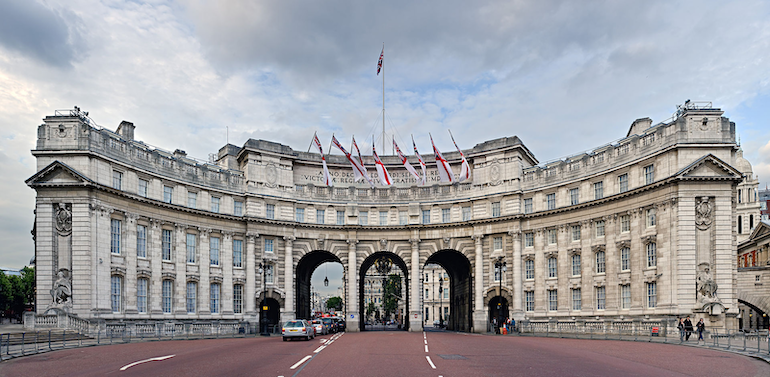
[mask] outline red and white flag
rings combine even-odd
[[[454,183],[454,179],[452,170],[450,165],[437,148],[436,148],[431,135],[429,133],[435,156],[435,158],[441,182],[445,182]]]
[[[372,148],[373,157],[375,161],[375,165],[379,176],[379,180],[382,185],[388,187],[392,185],[392,180],[387,170],[382,162],[376,152],[375,146],[373,143]]]
[[[361,174],[354,174],[356,182],[360,180],[362,181],[365,180],[369,182],[372,186],[374,185],[372,180],[368,173],[363,161],[361,154],[354,137],[352,137],[351,154],[355,152],[357,156],[359,164],[362,169],[363,173]],[[354,160],[356,158],[354,154],[353,156]]]
[[[322,146],[318,138],[316,133],[314,133],[313,142],[318,149],[321,155],[323,168],[323,181],[326,186],[332,186],[332,180],[329,173],[322,148]]]
[[[425,185],[427,180],[426,179],[426,165],[424,161],[418,151],[416,147],[416,145],[412,135],[413,148],[416,156],[417,156],[422,172],[422,179],[420,185]]]
[[[377,75],[379,74],[382,68],[383,63],[384,49],[384,45],[380,56],[378,61],[377,68]]]
[[[449,129],[450,136],[454,144],[461,156],[462,160],[461,171],[459,175],[458,181],[461,182],[467,179],[471,178],[470,168],[465,156],[457,145],[450,130]]]
[[[346,157],[349,161],[353,169],[355,175],[357,176],[359,175],[365,177],[371,184],[371,179],[369,179],[368,175],[363,167],[358,160],[354,157],[347,151],[344,148],[339,142],[333,134],[332,143],[345,154]]]
[[[408,159],[404,155],[396,143],[394,137],[393,139],[393,144],[397,153],[397,154],[401,160],[402,163],[408,172],[412,174],[416,179],[417,183],[420,184],[421,180],[420,176],[408,161]]]

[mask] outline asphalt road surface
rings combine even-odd
[[[770,364],[760,360],[720,351],[675,345],[634,342],[481,335],[444,332],[411,333],[403,332],[364,332],[322,336],[310,341],[296,340],[285,342],[279,337],[150,342],[62,350],[0,362],[0,376],[301,376],[577,376],[770,376]]]

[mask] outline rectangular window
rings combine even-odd
[[[647,299],[647,307],[650,308],[655,308],[657,304],[656,282],[648,282],[650,283],[646,283]]]
[[[651,208],[646,210],[646,223],[647,227],[654,227],[656,224],[656,210],[655,208]]]
[[[243,285],[237,284],[233,286],[233,310],[235,314],[239,314],[243,312]]]
[[[147,227],[143,225],[137,225],[137,257],[146,258],[147,233]]]
[[[465,207],[462,207],[462,220],[465,221],[470,221],[472,217],[471,211],[471,207],[469,206]]]
[[[551,311],[556,311],[558,308],[558,297],[557,290],[553,289],[555,290],[549,290],[547,291],[548,295],[548,310]]]
[[[274,266],[271,264],[267,264],[264,269],[265,275],[265,279],[267,284],[273,284],[274,282]]]
[[[273,245],[274,241],[273,239],[265,239],[264,242],[264,252],[269,253],[273,253],[274,251]]]
[[[605,222],[604,220],[600,220],[595,222],[596,236],[597,238],[604,237],[605,235]]]
[[[492,206],[492,217],[500,217],[501,215],[501,203],[499,202],[493,202],[491,208]]]
[[[237,267],[238,268],[242,267],[243,241],[241,240],[233,240],[233,267]]]
[[[551,278],[556,278],[557,276],[557,259],[554,257],[550,257],[552,258],[548,258],[547,262],[548,266],[548,277]]]
[[[429,289],[425,289],[425,299],[428,299],[429,297]]]
[[[266,206],[265,217],[268,219],[275,219],[275,205],[273,204],[266,204]]]
[[[193,208],[197,208],[197,193],[195,192],[188,192],[188,207]]]
[[[171,261],[171,256],[172,254],[171,249],[172,241],[172,231],[167,229],[162,229],[162,260],[167,261]]]
[[[336,210],[336,224],[339,225],[344,225],[345,223],[345,214],[344,210]]]
[[[572,310],[578,311],[582,309],[582,292],[581,288],[574,288],[576,289],[572,289]]]
[[[210,254],[210,264],[213,265],[218,266],[219,264],[219,256],[220,242],[220,238],[216,237],[211,237],[210,240],[209,250]]]
[[[571,259],[572,263],[572,274],[573,276],[577,276],[581,275],[581,255],[579,254],[574,254],[576,255],[572,255]]]
[[[547,209],[550,210],[554,209],[556,208],[556,204],[555,193],[551,193],[546,195]]]
[[[629,283],[624,285],[621,285],[621,309],[628,309],[630,308],[631,296],[631,291]]]
[[[628,215],[622,215],[620,218],[621,228],[621,232],[626,233],[626,232],[630,232],[630,216]]]
[[[399,211],[399,225],[408,225],[408,213],[405,211]]]
[[[122,310],[122,277],[113,275],[111,278],[111,308],[113,313],[120,313]]]
[[[571,205],[575,205],[579,204],[579,188],[574,188],[569,190],[570,199],[570,203]]]
[[[526,311],[534,311],[534,292],[532,291],[526,291],[525,293]]]
[[[644,172],[645,182],[645,184],[650,184],[654,182],[654,165],[650,165],[643,168]]]
[[[296,208],[295,213],[295,221],[298,222],[304,222],[304,208]]]
[[[602,199],[603,197],[603,182],[596,182],[593,184],[594,186],[595,199]]]
[[[525,247],[534,247],[534,233],[528,232],[530,233],[525,233]]]
[[[557,244],[557,230],[555,229],[549,229],[548,232],[548,242],[550,245],[554,245]]]
[[[187,313],[195,313],[197,305],[197,282],[187,282],[186,287],[186,309]]]
[[[173,305],[173,280],[162,280],[162,309],[163,313],[172,313]]]
[[[212,283],[210,286],[210,312],[213,314],[219,313],[220,309],[220,291],[221,287],[219,283]]]
[[[430,224],[430,210],[422,210],[422,223],[425,224]]]
[[[173,188],[169,186],[163,186],[163,201],[167,203],[172,203],[173,192]]]
[[[534,261],[532,260],[526,260],[525,263],[525,278],[528,279],[534,279]]]
[[[319,224],[324,224],[325,222],[325,210],[321,209],[317,209],[316,212],[316,223]]]
[[[187,259],[187,263],[196,263],[196,256],[197,252],[196,247],[197,246],[196,239],[196,234],[186,234],[186,245]]]
[[[598,274],[602,274],[606,273],[606,267],[605,252],[603,251],[599,251],[595,253],[596,263],[596,273]]]
[[[606,309],[606,288],[602,286],[603,287],[596,287],[597,310],[602,310]]]
[[[502,237],[493,237],[493,250],[502,250],[503,248]]]
[[[647,256],[647,267],[655,267],[657,264],[656,247],[656,243],[652,242],[647,244],[646,248]]]
[[[384,226],[388,225],[388,212],[386,211],[380,211],[379,214],[379,224],[380,226]]]
[[[211,212],[218,213],[220,212],[220,198],[218,197],[211,197]]]
[[[628,191],[628,174],[623,174],[619,176],[618,175],[619,188],[619,192],[622,193]]]
[[[359,211],[359,225],[368,225],[368,218],[369,216],[368,211]]]
[[[111,223],[110,230],[111,238],[110,249],[112,254],[120,254],[121,250],[121,221],[116,219],[111,219]]]
[[[236,216],[243,216],[243,202],[241,201],[234,201],[234,209],[233,214]]]
[[[621,248],[621,269],[622,271],[626,271],[630,270],[630,248],[626,247]]]
[[[581,230],[580,225],[574,225],[572,226],[571,227],[572,241],[579,241],[581,238]]]
[[[138,278],[137,281],[137,309],[139,313],[147,313],[147,303],[148,283],[148,279],[144,278]]]
[[[113,188],[118,190],[122,190],[122,182],[123,172],[113,171],[113,179],[112,186]]]
[[[532,213],[533,211],[533,202],[532,198],[528,198],[524,199],[524,212],[525,214]]]
[[[147,180],[139,179],[138,180],[138,185],[137,194],[143,197],[147,197],[148,195],[148,187],[149,183]]]
[[[450,208],[442,208],[442,221],[443,223],[447,223],[451,221],[450,218]]]

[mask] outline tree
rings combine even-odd
[[[343,302],[341,297],[336,296],[332,297],[331,297],[327,300],[326,305],[327,309],[329,309],[342,310]]]
[[[366,314],[367,318],[371,317],[372,315],[376,310],[376,308],[373,302],[369,302],[367,307],[366,310]]]
[[[401,298],[402,287],[401,284],[401,276],[397,274],[392,274],[387,277],[383,291],[383,308],[386,318],[390,318],[391,314],[396,313],[398,306],[398,302]]]
[[[34,268],[24,267],[21,272],[21,276],[11,275],[6,275],[0,270],[0,310],[3,314],[7,313],[11,318],[21,319],[22,314],[26,306],[34,304],[35,296],[35,272]]]

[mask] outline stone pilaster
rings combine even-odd
[[[422,299],[421,290],[422,284],[419,253],[419,248],[420,238],[414,238],[409,240],[411,244],[411,271],[410,275],[411,287],[411,294],[409,318],[410,331],[417,332],[422,331],[423,317],[422,305],[421,304]]]
[[[250,318],[254,318],[258,312],[255,301],[256,297],[256,275],[255,240],[259,235],[255,232],[246,233],[245,258],[246,277],[245,290],[245,302],[244,313]]]
[[[357,291],[358,287],[357,246],[358,240],[352,239],[348,239],[348,267],[347,271],[348,281],[347,280],[348,288],[348,315],[346,319],[347,325],[347,331],[356,332],[360,330],[360,321],[358,307],[358,295]]]
[[[296,238],[293,236],[285,236],[284,239],[285,243],[284,248],[284,280],[285,302],[285,306],[282,311],[282,323],[296,318],[296,314],[295,310],[296,306],[294,300],[294,274],[293,251],[293,242]]]
[[[473,331],[479,333],[483,333],[487,331],[487,311],[484,305],[483,295],[484,291],[484,277],[483,254],[483,235],[476,235],[472,236],[475,242],[475,264],[474,287],[473,324]]]

